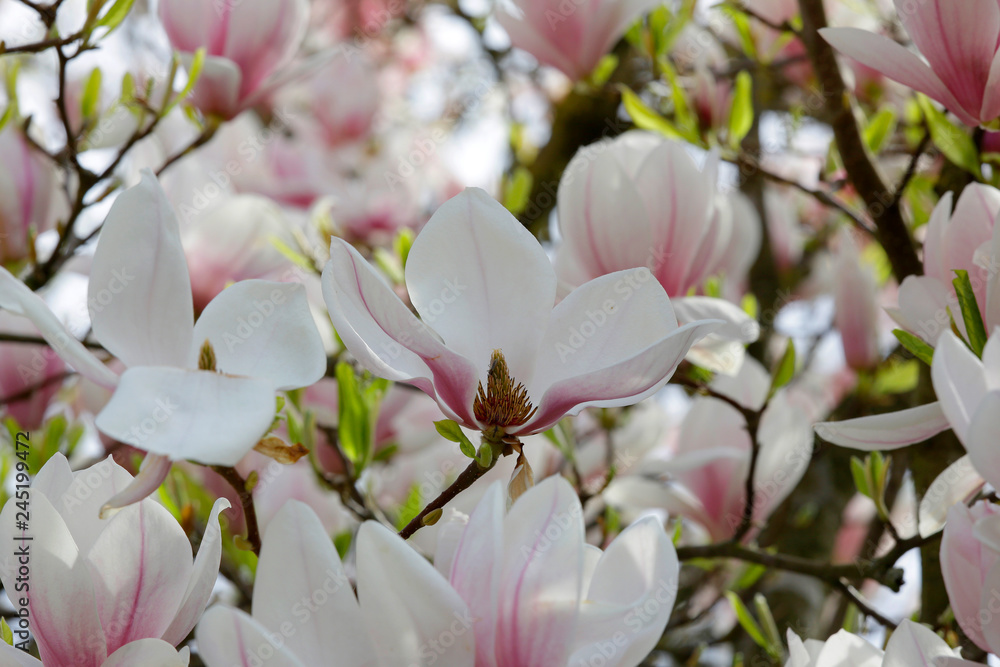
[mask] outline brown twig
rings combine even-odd
[[[453,483],[419,513],[398,533],[403,539],[407,539],[424,526],[424,518],[434,511],[441,509],[448,503],[494,467],[498,457],[494,456],[488,467],[483,467],[474,459],[465,470],[457,477]]]
[[[259,557],[261,546],[261,538],[251,489],[247,489],[247,482],[234,467],[210,466],[213,470],[225,479],[236,492],[241,502],[248,533],[246,539],[254,553]]]

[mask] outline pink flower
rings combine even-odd
[[[718,372],[735,373],[744,357],[744,344],[756,340],[759,330],[756,322],[734,304],[722,299],[687,295],[713,277],[725,278],[724,292],[735,299],[760,247],[762,229],[755,212],[742,196],[725,197],[716,191],[716,158],[710,156],[703,170],[699,170],[683,145],[647,132],[631,131],[613,140],[599,142],[580,150],[565,170],[558,191],[559,225],[564,239],[555,256],[559,279],[568,288],[616,271],[638,267],[655,278],[671,298],[680,323],[712,318],[724,320],[727,325],[695,347],[689,360]]]
[[[195,630],[200,654],[208,667],[261,664],[295,666],[313,665],[387,667],[433,663],[442,667],[472,667],[474,652],[470,613],[464,602],[432,566],[393,532],[375,521],[365,522],[357,533],[357,597],[334,547],[315,514],[304,504],[290,500],[272,521],[265,535],[257,567],[251,613],[218,605],[207,611]]]
[[[952,212],[952,193],[946,193],[936,206],[927,225],[923,259],[924,275],[907,277],[899,287],[898,308],[887,309],[890,315],[902,326],[933,345],[941,334],[950,329],[952,319],[949,315],[949,306],[956,327],[965,336],[965,324],[960,312],[952,281],[955,277],[954,270],[967,270],[988,331],[1000,324],[1000,291],[997,284],[1000,279],[1000,234],[996,233],[995,219],[1000,210],[1000,190],[988,185],[974,183],[964,188]]]
[[[173,47],[184,55],[189,64],[193,53],[203,46],[207,51],[200,78],[192,94],[195,105],[206,114],[217,114],[228,119],[258,102],[277,85],[281,70],[294,56],[304,36],[309,16],[308,0],[223,0],[208,2],[201,0],[163,0],[159,5],[159,15]]]
[[[636,667],[657,644],[670,616],[677,590],[679,567],[674,548],[658,520],[649,516],[625,529],[604,553],[585,543],[583,511],[575,491],[563,477],[548,478],[522,495],[505,514],[506,500],[501,483],[494,483],[463,526],[455,522],[441,529],[452,533],[440,539],[435,564],[467,603],[475,624],[476,667],[558,667],[596,663]]]
[[[213,507],[198,553],[194,559],[188,538],[175,519],[157,502],[148,499],[122,510],[109,519],[99,519],[99,507],[132,482],[132,477],[109,458],[85,470],[73,473],[65,457],[58,453],[42,467],[26,494],[31,520],[28,531],[16,529],[17,499],[9,500],[0,515],[0,538],[7,544],[18,544],[22,535],[31,536],[31,581],[27,596],[31,629],[38,644],[43,664],[99,667],[109,655],[137,639],[161,639],[171,647],[182,641],[195,625],[209,599],[218,574],[222,546],[218,515],[230,502],[220,498]],[[6,591],[15,591],[18,563],[13,555],[0,559],[0,575]]]
[[[497,11],[497,19],[510,36],[513,45],[530,53],[543,64],[557,68],[574,80],[584,79],[593,71],[603,56],[608,53],[632,22],[659,4],[658,0],[576,0],[569,2],[562,0],[513,0],[521,15],[514,15],[504,8]]]
[[[587,407],[632,405],[662,388],[692,344],[721,323],[703,319],[679,328],[667,295],[646,269],[617,272],[586,283],[554,307],[557,279],[547,256],[535,238],[504,208],[480,189],[469,189],[442,205],[417,237],[407,258],[406,279],[410,299],[422,320],[413,315],[356,249],[337,237],[331,243],[331,258],[323,272],[323,292],[330,314],[345,345],[364,367],[380,377],[412,384],[435,398],[446,415],[467,427],[497,435],[527,435],[545,430],[561,418]]]
[[[997,51],[1000,38],[1000,3],[996,0],[929,0],[918,2],[907,0],[894,0],[899,17],[920,53],[926,58],[926,64],[915,54],[887,37],[856,28],[829,28],[821,31],[824,38],[839,51],[901,83],[927,95],[941,103],[966,124],[972,126],[990,123],[1000,115],[1000,58]]]
[[[34,228],[35,233],[44,232],[52,226],[55,212],[54,201],[58,194],[58,188],[56,164],[32,148],[17,127],[17,122],[7,122],[4,129],[0,131],[0,164],[6,165],[0,172],[0,265],[26,258],[29,253],[29,229]]]
[[[958,502],[949,510],[940,548],[942,574],[955,618],[966,635],[978,646],[987,652],[997,652],[1000,648],[1000,616],[995,613],[981,613],[995,608],[994,596],[1000,581],[1000,522],[1000,507],[988,501],[981,501],[970,507]]]

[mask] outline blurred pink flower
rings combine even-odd
[[[34,430],[41,426],[49,403],[63,384],[56,379],[64,373],[66,366],[62,359],[49,347],[12,343],[0,343],[0,401],[5,414],[14,418],[21,429]],[[23,318],[0,312],[0,331],[11,334],[38,335],[37,328]],[[19,400],[12,402],[6,399],[23,393],[33,387],[38,389]]]
[[[33,228],[36,234],[47,230],[53,225],[56,212],[55,200],[59,193],[56,164],[31,147],[18,128],[16,122],[10,121],[0,132],[0,164],[5,165],[0,171],[0,265],[27,258],[29,254],[29,230]]]
[[[295,55],[305,34],[309,16],[308,0],[221,0],[209,2],[202,0],[160,0],[159,15],[174,48],[182,54],[188,65],[197,49],[206,48],[206,57],[199,80],[192,94],[194,104],[205,114],[216,114],[228,119],[261,100],[278,84],[282,70]]]
[[[658,0],[576,0],[570,3],[563,0],[512,0],[520,14],[511,14],[505,6],[497,10],[496,18],[510,36],[513,45],[530,53],[542,64],[555,67],[574,80],[584,79],[594,70],[601,59],[614,45],[632,23],[659,4]]]
[[[218,514],[230,505],[224,498],[215,502],[196,559],[186,534],[169,512],[156,502],[148,499],[117,512],[111,519],[99,519],[99,509],[116,493],[130,484],[133,478],[110,458],[74,474],[64,456],[57,453],[37,474],[27,495],[31,510],[31,581],[27,596],[32,631],[39,647],[42,662],[48,665],[78,665],[85,667],[115,664],[104,660],[123,646],[141,639],[162,639],[172,647],[186,638],[196,623],[208,601],[217,578],[222,546]],[[0,514],[0,538],[7,544],[18,544],[23,531],[15,527],[16,501],[11,498]],[[18,564],[12,555],[0,559],[0,575],[6,591],[15,591]]]
[[[840,334],[847,366],[857,370],[871,368],[878,364],[882,359],[879,347],[879,326],[880,310],[877,300],[877,284],[870,267],[862,264],[856,245],[849,234],[842,234],[833,258],[833,293],[835,309],[834,323]]]
[[[971,126],[989,124],[1000,115],[1000,3],[996,0],[930,0],[919,2],[907,0],[894,0],[899,17],[920,53],[926,58],[926,63],[917,55],[889,38],[857,28],[828,28],[821,31],[824,38],[839,51],[895,80],[940,102],[964,123]]]

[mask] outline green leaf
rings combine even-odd
[[[970,348],[980,358],[987,339],[984,325],[967,270],[955,270],[956,277],[953,282],[967,334]]]
[[[400,530],[416,517],[420,512],[423,506],[420,485],[415,483],[411,488],[406,501],[400,508],[396,521],[396,529]]]
[[[930,100],[925,95],[918,95],[918,99],[930,132],[933,143],[951,162],[969,172],[981,180],[982,176],[978,151],[970,135],[963,129],[950,122],[944,113],[938,110]]]
[[[340,533],[333,537],[333,543],[341,559],[344,559],[348,553],[352,542],[353,536],[352,531],[348,530]]]
[[[901,394],[911,391],[916,387],[919,380],[920,364],[917,359],[909,359],[879,369],[876,375],[872,390],[877,395]]]
[[[621,86],[622,101],[626,111],[637,128],[657,132],[669,138],[678,139],[684,138],[681,132],[668,120],[645,104],[637,94],[625,86]]]
[[[911,333],[901,329],[894,329],[893,333],[902,346],[914,355],[918,359],[929,366],[933,363],[934,349],[920,338]]]
[[[850,462],[850,466],[852,475],[857,491],[863,495],[870,498],[872,497],[872,493],[867,474],[867,469],[864,461],[857,457],[851,457]]]
[[[729,117],[728,139],[731,148],[737,149],[752,127],[754,119],[752,79],[748,71],[742,71],[736,76],[732,105]]]
[[[100,68],[95,68],[90,74],[85,84],[81,101],[81,111],[83,118],[87,119],[91,118],[96,114],[101,92],[102,74]]]
[[[481,468],[489,468],[493,462],[494,454],[492,446],[485,442],[480,446],[477,461]]]
[[[780,633],[766,599],[763,594],[757,593],[754,597],[754,605],[758,616],[761,620],[765,634],[768,640],[768,646],[764,649],[773,657],[778,658],[783,657],[784,651]]]
[[[5,619],[0,618],[0,638],[7,644],[13,646],[13,633]]]
[[[866,144],[872,153],[877,155],[888,139],[892,137],[896,126],[896,114],[893,109],[886,107],[881,110],[871,118],[864,130],[863,136]]]
[[[452,420],[447,420],[434,421],[435,428],[440,435],[447,440],[453,442],[458,443],[463,454],[469,458],[476,458],[477,455],[475,446],[464,433],[458,423]]]
[[[134,4],[135,0],[117,0],[107,12],[97,22],[95,26],[108,28],[108,32],[104,35],[105,37],[119,27],[126,17]]]
[[[505,179],[504,196],[504,205],[515,217],[521,214],[528,205],[533,181],[532,172],[523,166],[518,166],[509,178]]]
[[[757,55],[756,44],[752,33],[748,16],[735,5],[720,5],[720,9],[728,15],[737,31],[742,49],[746,55],[752,59],[757,59]]]
[[[794,342],[789,338],[785,352],[774,373],[770,390],[769,395],[773,395],[777,390],[788,384],[794,375],[796,363],[796,354]]]
[[[335,371],[338,384],[339,415],[338,434],[344,453],[355,467],[355,474],[359,474],[371,461],[378,410],[381,399],[389,383],[381,379],[373,379],[369,376],[358,378],[350,364],[339,362]]]
[[[195,52],[193,59],[188,67],[188,77],[186,85],[180,92],[166,107],[162,112],[163,117],[180,101],[186,98],[194,88],[199,78],[204,65],[206,53],[206,49],[202,47]]]
[[[589,78],[590,84],[596,88],[602,87],[610,78],[619,64],[619,58],[614,54],[607,54],[601,59]]]
[[[750,612],[737,594],[731,591],[726,591],[726,596],[735,611],[738,620],[741,626],[758,646],[766,650],[769,648],[769,644],[762,630]]]
[[[400,231],[396,236],[394,240],[394,249],[400,261],[401,265],[405,271],[405,267],[409,252],[415,239],[415,235],[412,229],[406,228]]]

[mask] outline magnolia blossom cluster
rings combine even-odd
[[[156,3],[0,0],[0,472],[0,667],[261,666],[637,667],[654,664],[957,667],[1000,657],[1000,247],[996,136],[1000,111],[1000,4],[997,0],[676,2],[644,0],[514,0],[492,3],[373,0],[160,0]]]

